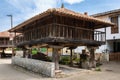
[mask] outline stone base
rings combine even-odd
[[[57,73],[61,73],[63,71],[61,70],[55,70],[55,75]]]
[[[96,66],[96,61],[92,61],[94,62],[90,62],[89,65],[90,68],[95,68]]]
[[[82,64],[81,64],[83,69],[89,69],[89,61],[85,61],[87,62],[82,62]]]
[[[45,75],[51,77],[55,77],[55,64],[51,62],[48,62],[37,60],[25,58],[16,57],[12,57],[12,64],[15,65],[19,66],[28,70],[34,72]]]

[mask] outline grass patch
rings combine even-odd
[[[100,67],[96,67],[95,70],[96,71],[101,71],[101,68]]]

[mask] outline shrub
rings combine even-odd
[[[21,48],[14,48],[15,51],[23,50]]]
[[[48,62],[52,62],[52,57],[48,57],[48,61],[47,59]]]
[[[61,56],[60,63],[61,64],[68,65],[70,62],[70,57],[68,56]]]

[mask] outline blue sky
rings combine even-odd
[[[49,8],[59,8],[61,5],[61,1],[64,3],[65,7],[65,8],[78,12],[82,13],[87,12],[88,12],[89,15],[102,12],[111,10],[118,9],[120,8],[120,0],[4,0],[0,0],[0,31],[4,31],[10,29],[10,17],[5,16],[8,15],[12,14],[13,16],[13,25],[15,26],[30,18],[35,15],[40,13],[48,9]]]

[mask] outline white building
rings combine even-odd
[[[110,53],[120,52],[120,9],[116,9],[118,10],[114,10],[105,12],[92,15],[94,17],[102,19],[106,21],[109,21],[114,23],[117,25],[114,27],[107,27],[106,30],[106,45],[101,45],[103,46],[99,47],[99,51],[102,52],[105,50],[106,50]],[[106,29],[102,29],[100,30],[104,30]]]

